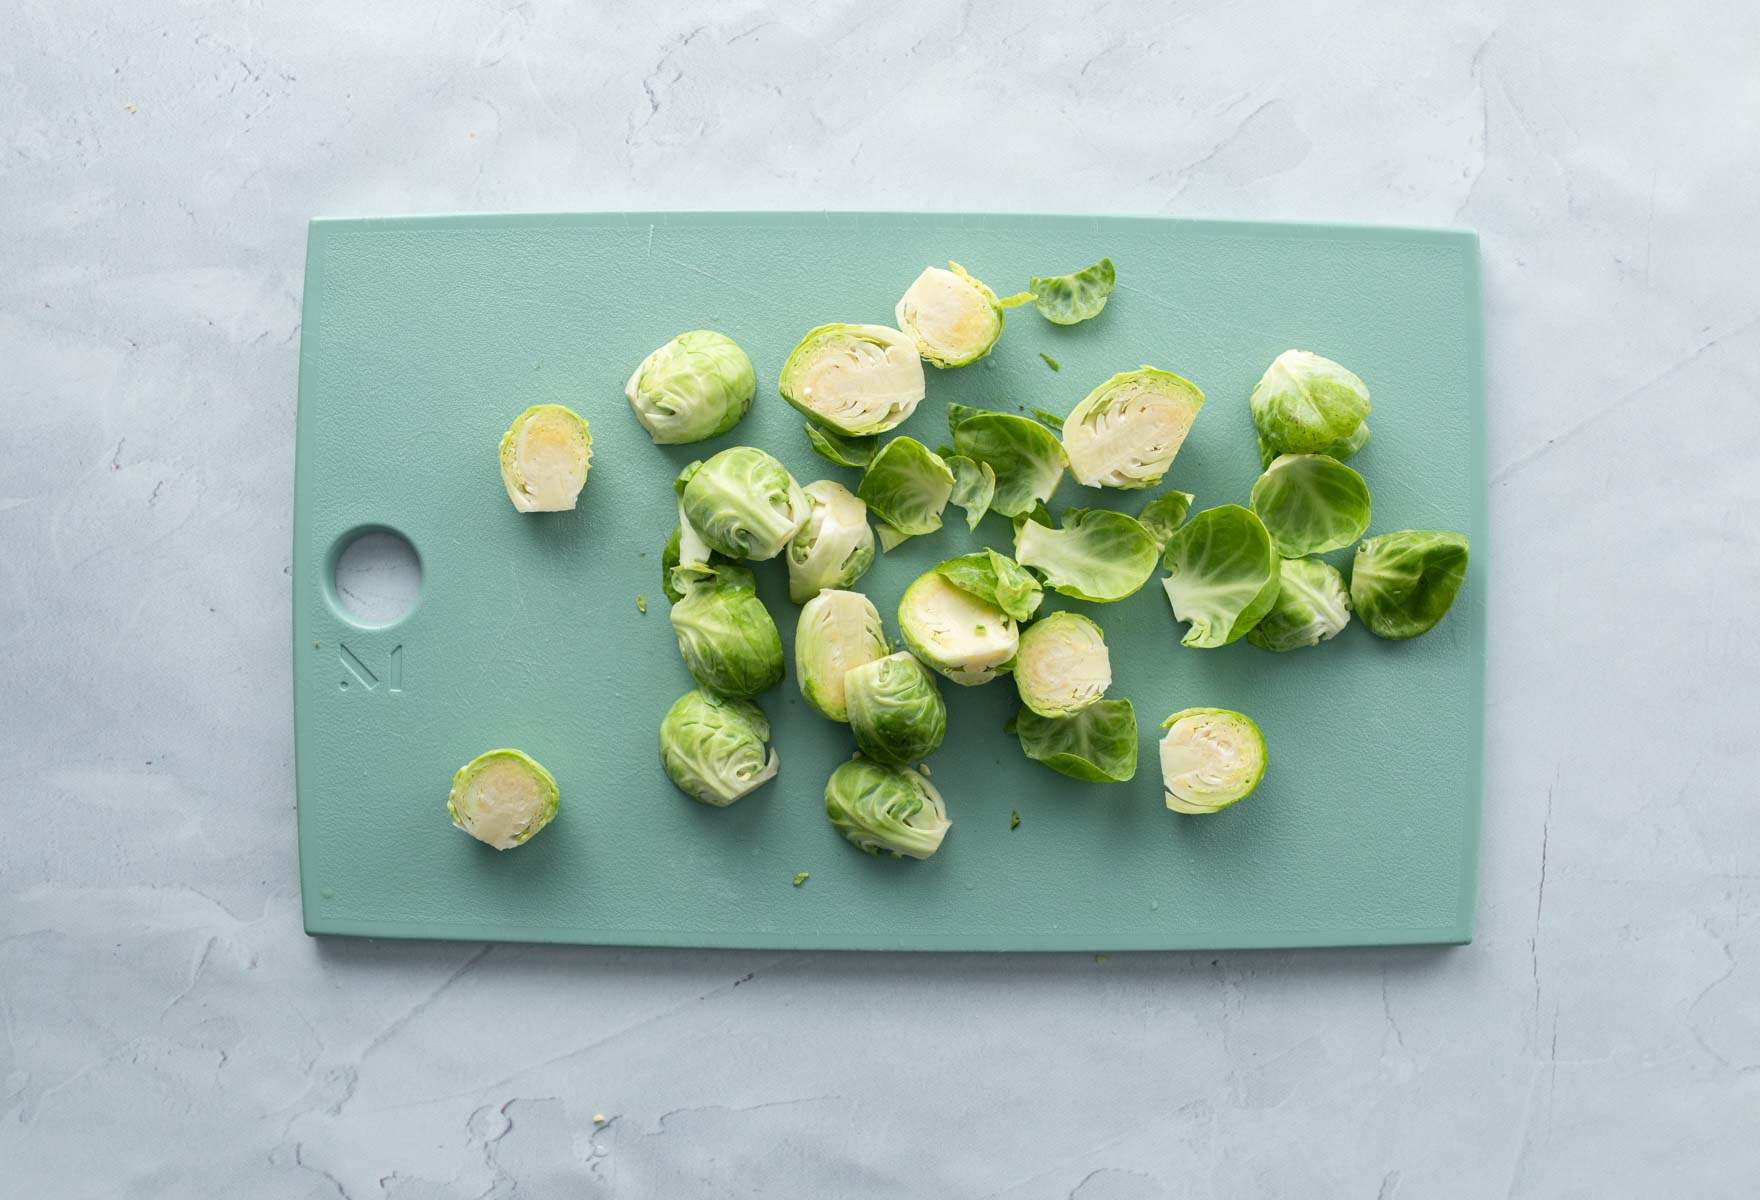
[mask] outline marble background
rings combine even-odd
[[[1747,3],[1097,4],[566,5],[16,1],[0,10],[0,945],[0,1191],[23,1197],[987,1196],[1000,1198],[1752,1196],[1760,1165],[1760,644],[1751,631],[1760,582],[1760,238],[1754,220],[1760,185],[1760,12]],[[1015,957],[650,952],[312,941],[299,930],[289,705],[289,506],[304,225],[312,214],[620,208],[872,208],[1088,211],[1470,225],[1484,238],[1494,528],[1487,781],[1477,943],[1459,950]]]

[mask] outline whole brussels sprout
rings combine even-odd
[[[905,644],[919,659],[956,683],[969,686],[988,682],[1010,667],[1019,645],[1018,625],[1006,612],[958,586],[933,569],[916,579],[902,595],[898,612],[899,627]]]
[[[783,651],[776,625],[756,593],[752,572],[736,565],[679,567],[673,571],[673,583],[683,595],[672,607],[670,617],[686,667],[702,687],[723,697],[742,698],[754,696],[779,682],[783,675]]]
[[[1033,712],[1046,717],[1068,717],[1099,701],[1111,683],[1110,657],[1101,629],[1089,618],[1070,612],[1054,612],[1026,627],[1021,634],[1013,674],[1022,702]]]
[[[779,755],[767,746],[771,728],[760,707],[748,700],[726,699],[696,688],[676,700],[663,719],[659,732],[660,759],[667,776],[682,792],[708,805],[727,806],[774,777],[779,769]]]
[[[885,657],[889,651],[880,616],[868,597],[852,591],[826,589],[807,601],[801,612],[795,640],[797,682],[804,698],[821,714],[834,721],[849,722],[845,678],[851,669]]]
[[[918,771],[888,766],[864,759],[854,759],[838,767],[829,778],[825,794],[827,815],[834,825],[849,841],[870,855],[888,854],[894,857],[928,858],[939,849],[950,825],[944,801],[935,788]]]
[[[950,262],[947,269],[928,266],[908,288],[895,307],[897,326],[914,340],[922,357],[939,368],[954,368],[970,364],[988,355],[1002,334],[1004,323],[1004,309],[1028,301],[1032,293],[1023,293],[1000,301],[991,289],[964,270],[958,263]]]
[[[499,851],[525,844],[554,818],[559,806],[559,792],[554,777],[536,761],[516,749],[496,749],[477,756],[455,773],[446,808],[455,826]]]
[[[1369,391],[1363,381],[1340,364],[1307,351],[1289,350],[1278,356],[1264,374],[1250,397],[1250,409],[1263,446],[1279,454],[1320,453],[1335,443],[1352,438],[1370,411]]]
[[[709,548],[735,559],[764,560],[780,553],[810,517],[810,500],[785,468],[773,456],[755,447],[739,446],[723,450],[702,463],[686,468],[680,495],[682,524],[695,531]]]
[[[811,515],[790,543],[786,557],[791,601],[803,604],[825,588],[848,588],[871,567],[876,554],[874,533],[867,521],[867,505],[839,483],[821,479],[803,488],[811,503]]]
[[[1280,586],[1272,609],[1245,635],[1248,642],[1263,649],[1280,652],[1313,646],[1338,634],[1350,620],[1351,606],[1341,575],[1335,568],[1320,559],[1283,559],[1280,565]]]
[[[500,471],[509,498],[519,512],[547,512],[573,510],[588,474],[593,444],[587,420],[561,404],[542,404],[530,407],[518,416],[499,442]]]
[[[1366,538],[1356,549],[1350,583],[1350,599],[1366,627],[1379,638],[1402,641],[1422,634],[1434,627],[1450,609],[1465,577],[1469,555],[1468,540],[1461,534],[1443,531],[1407,530]]]
[[[757,386],[751,359],[729,336],[710,330],[696,330],[680,334],[648,356],[633,372],[624,390],[635,415],[656,444],[679,444],[699,441],[725,433],[736,425],[750,407]]]
[[[846,435],[861,436],[889,431],[909,417],[927,393],[922,363],[916,344],[899,330],[877,325],[834,323],[818,326],[806,334],[786,359],[779,380],[779,389],[785,400],[810,419]]]
[[[1199,387],[1178,375],[1146,366],[1139,370],[1117,374],[1091,391],[1062,422],[1062,442],[1072,474],[1084,485],[1142,490],[1159,483],[1182,445],[1205,399]]]
[[[880,762],[902,766],[927,756],[940,746],[946,733],[947,713],[934,677],[913,655],[901,651],[849,669],[844,679],[846,710],[858,746],[865,755]]]
[[[1161,725],[1167,732],[1160,744],[1166,808],[1192,816],[1212,813],[1248,797],[1261,781],[1267,764],[1266,742],[1257,724],[1243,713],[1217,708],[1193,708],[1174,713]]]

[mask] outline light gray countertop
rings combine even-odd
[[[1760,544],[1760,141],[1760,11],[1742,4],[1173,5],[969,3],[597,6],[310,3],[237,6],[23,2],[0,11],[0,798],[0,1192],[60,1197],[942,1196],[1031,1198],[1748,1196],[1760,1169],[1760,641],[1752,633]],[[653,952],[310,940],[300,931],[287,650],[292,446],[305,222],[315,214],[720,207],[1082,211],[1466,225],[1483,236],[1494,532],[1486,780],[1477,942],[1456,950],[1015,957]]]

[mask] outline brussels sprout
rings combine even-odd
[[[1194,499],[1193,494],[1177,491],[1170,491],[1145,503],[1137,519],[1156,540],[1159,549],[1164,549],[1174,533],[1184,521]]]
[[[1198,648],[1215,648],[1243,637],[1273,606],[1279,585],[1279,557],[1261,520],[1249,510],[1236,505],[1223,505],[1201,512],[1176,531],[1167,546],[1162,563],[1171,573],[1162,581],[1177,620],[1191,622],[1182,644]]]
[[[1153,573],[1160,551],[1154,536],[1133,517],[1106,509],[1067,509],[1061,529],[1055,529],[1036,520],[1025,520],[1016,528],[1015,556],[1021,565],[1038,571],[1053,590],[1076,598],[1096,602],[1110,602],[1124,599],[1139,590]]]
[[[1045,427],[1026,417],[949,404],[949,419],[956,453],[990,465],[997,481],[990,509],[1012,518],[1030,511],[1036,503],[1050,498],[1061,480],[1066,461],[1062,445]]]
[[[477,756],[455,773],[446,806],[453,825],[499,851],[525,844],[556,816],[560,796],[553,776],[537,762],[517,749],[496,749]]]
[[[780,462],[764,451],[745,445],[723,450],[682,476],[681,523],[694,529],[708,547],[734,559],[771,559],[785,547],[808,519],[811,502]]]
[[[670,616],[684,662],[694,678],[703,688],[727,698],[751,697],[779,682],[783,675],[783,656],[779,634],[772,618],[756,594],[752,572],[736,565],[681,567],[674,570],[671,582],[684,594],[673,605]]]
[[[1024,707],[1015,718],[1014,729],[1026,756],[1068,777],[1089,782],[1124,782],[1134,777],[1138,755],[1138,732],[1134,709],[1128,699],[1099,700],[1072,716],[1046,718]]]
[[[506,492],[519,512],[544,512],[573,510],[588,473],[592,450],[592,441],[587,420],[561,404],[538,404],[527,409],[516,418],[499,443],[500,469]]]
[[[1136,371],[1116,374],[1089,393],[1062,422],[1062,443],[1073,475],[1083,485],[1131,489],[1147,488],[1160,482],[1184,441],[1204,401],[1203,393],[1191,382],[1175,374],[1146,366]]]
[[[1371,496],[1362,476],[1339,460],[1324,454],[1288,454],[1278,457],[1257,480],[1251,492],[1251,505],[1271,536],[1279,554],[1289,559],[1339,549],[1358,540],[1370,522]]]
[[[1052,277],[1032,277],[1030,284],[1036,308],[1048,320],[1061,325],[1071,325],[1098,315],[1105,306],[1115,283],[1115,270],[1110,258],[1103,258],[1096,263],[1072,274]]]
[[[996,481],[994,472],[988,463],[981,463],[960,455],[947,455],[943,459],[954,474],[954,484],[950,500],[965,510],[968,529],[975,530],[982,518],[989,509],[995,493]]]
[[[816,454],[836,465],[852,468],[865,468],[872,460],[878,444],[878,435],[860,437],[846,436],[834,430],[821,427],[809,421],[804,427],[810,446]]]
[[[690,443],[721,435],[736,425],[749,409],[755,393],[755,375],[749,356],[730,338],[716,331],[698,330],[682,333],[649,355],[633,372],[624,389],[635,416],[657,445]]]
[[[959,264],[950,261],[946,270],[928,266],[909,287],[896,305],[895,316],[899,328],[914,340],[922,357],[939,368],[953,368],[967,365],[987,356],[1003,332],[1003,308],[1026,302],[1032,295],[1024,293],[1000,301],[991,289],[965,271]]]
[[[1350,602],[1340,573],[1330,565],[1318,559],[1283,559],[1279,566],[1280,586],[1273,607],[1246,635],[1248,642],[1263,649],[1280,652],[1312,646],[1336,636],[1350,620]]]
[[[1099,701],[1111,683],[1110,657],[1101,629],[1087,617],[1068,612],[1054,612],[1022,630],[1013,675],[1022,701],[1030,711],[1045,717],[1068,717]]]
[[[691,690],[676,700],[663,719],[659,733],[660,760],[669,779],[685,794],[713,806],[727,806],[777,775],[780,756],[767,746],[771,728],[761,709],[750,700],[722,698],[704,690]]]
[[[886,656],[889,651],[880,616],[871,601],[861,593],[826,589],[808,601],[801,611],[795,639],[796,680],[805,699],[821,714],[834,721],[847,723],[849,719],[846,697],[846,671]]]
[[[1264,374],[1250,396],[1250,407],[1261,441],[1279,453],[1307,453],[1321,451],[1340,440],[1351,438],[1370,411],[1369,392],[1362,380],[1339,364],[1308,351],[1290,350],[1278,356]]]
[[[954,585],[1019,621],[1029,620],[1041,605],[1043,592],[1040,583],[1016,562],[991,548],[943,561],[932,569]]]
[[[1258,725],[1243,713],[1217,708],[1190,708],[1173,714],[1161,725],[1167,732],[1159,744],[1166,807],[1176,812],[1194,815],[1212,813],[1246,798],[1258,786],[1267,765],[1266,744]]]
[[[1403,640],[1421,635],[1435,626],[1449,610],[1463,582],[1469,559],[1468,539],[1456,532],[1407,530],[1366,538],[1356,549],[1350,582],[1350,598],[1356,611],[1369,631],[1384,639]]]
[[[939,747],[946,733],[947,712],[934,677],[912,654],[902,651],[853,667],[845,673],[844,688],[848,719],[861,752],[878,762],[901,766],[925,757]]]
[[[693,557],[687,563],[682,550],[688,525],[676,525],[664,546],[661,563],[661,581],[663,590],[669,601],[675,603],[682,598],[683,591],[673,582],[674,567],[696,565],[719,566],[729,562],[725,557],[709,549],[697,537],[694,542]]]
[[[960,588],[933,569],[912,582],[901,599],[897,617],[904,642],[919,659],[956,683],[969,686],[985,683],[1007,670],[1018,648],[1017,622],[1001,609]]]
[[[928,858],[939,848],[950,825],[943,798],[918,771],[891,767],[863,759],[854,759],[838,767],[829,778],[825,794],[827,816],[848,840],[870,855],[886,853],[895,857]]]
[[[954,489],[954,474],[945,461],[913,438],[899,435],[886,443],[868,466],[856,493],[885,525],[907,537],[933,532],[941,527],[941,515]],[[887,550],[904,538],[896,538],[886,545]]]
[[[837,323],[822,325],[808,332],[785,360],[778,387],[785,400],[810,419],[843,434],[861,436],[890,431],[910,416],[925,396],[925,376],[916,345],[906,334],[886,326]]]
[[[838,482],[821,479],[803,488],[811,503],[811,514],[789,545],[787,556],[790,598],[796,603],[804,603],[825,588],[844,588],[854,583],[869,569],[875,558],[874,533],[866,521],[867,506]]]

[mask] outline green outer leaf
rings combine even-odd
[[[1445,531],[1405,530],[1366,538],[1356,549],[1350,582],[1350,599],[1364,625],[1376,636],[1391,640],[1405,640],[1427,632],[1446,615],[1462,585],[1469,562],[1469,541],[1461,534]]]
[[[1097,262],[1072,274],[1049,277],[1032,277],[1031,284],[1035,305],[1042,316],[1056,324],[1071,325],[1098,315],[1103,309],[1115,284],[1115,270],[1110,258],[1103,258]]]
[[[1065,418],[1040,407],[1032,407],[1028,414],[1055,433],[1061,434]]]
[[[1013,560],[992,549],[987,549],[943,561],[932,569],[960,589],[980,599],[1019,621],[1029,620],[1041,605],[1043,592],[1038,581]]]
[[[1154,536],[1133,517],[1107,509],[1069,509],[1064,515],[1062,529],[1054,529],[1029,519],[1016,530],[1015,556],[1021,565],[1038,571],[1050,587],[1063,594],[1093,602],[1115,602],[1138,592],[1153,574],[1161,550]]]
[[[975,530],[982,518],[989,510],[995,491],[996,481],[994,472],[988,463],[981,463],[962,455],[943,455],[943,459],[954,473],[954,487],[950,497],[951,502],[965,510],[968,529]]]
[[[1280,455],[1255,483],[1251,492],[1251,506],[1268,530],[1280,554],[1287,559],[1336,550],[1354,543],[1367,528],[1371,517],[1371,497],[1363,476],[1331,456],[1320,454]]]
[[[826,814],[833,824],[849,841],[867,853],[926,859],[939,848],[949,827],[944,801],[930,782],[918,772],[856,758],[839,766],[828,779],[825,794]]]
[[[1281,652],[1313,646],[1338,634],[1350,620],[1350,601],[1341,575],[1333,566],[1319,559],[1294,558],[1281,561],[1279,592],[1271,609],[1248,633],[1245,640],[1262,649]]]
[[[910,539],[913,535],[905,533],[886,523],[882,521],[876,523],[875,528],[880,547],[882,553],[888,553],[904,542]]]
[[[867,504],[874,516],[898,532],[910,536],[932,533],[942,526],[941,514],[950,498],[954,487],[954,474],[945,461],[912,437],[898,436],[888,441],[869,465],[855,494]]]
[[[1184,521],[1195,498],[1190,492],[1170,491],[1147,502],[1136,518],[1155,538],[1160,549],[1164,550],[1168,541]]]
[[[1370,411],[1369,391],[1363,381],[1340,364],[1308,351],[1290,350],[1280,354],[1267,369],[1250,396],[1249,402],[1255,426],[1264,442],[1282,454],[1318,452],[1341,439],[1351,438]]]
[[[1125,782],[1135,776],[1138,753],[1138,729],[1133,707],[1127,698],[1103,699],[1070,717],[1044,717],[1023,706],[1015,717],[1015,730],[1025,755],[1071,778],[1091,782]]]
[[[1222,505],[1200,512],[1172,535],[1163,557],[1163,564],[1171,573],[1162,581],[1177,620],[1191,622],[1182,644],[1196,648],[1216,648],[1241,638],[1272,608],[1280,581],[1278,554],[1264,525],[1252,511],[1237,505]]]
[[[682,516],[709,547],[731,558],[761,560],[773,558],[787,545],[810,515],[810,500],[780,462],[764,451],[750,446],[734,446],[719,452],[690,472],[680,498]]]
[[[947,712],[934,674],[908,651],[901,651],[848,669],[844,683],[847,714],[858,747],[868,758],[900,767],[924,758],[940,746],[946,734]]]
[[[810,421],[803,425],[813,452],[835,465],[852,468],[864,468],[871,462],[879,442],[878,434],[860,437],[846,435]]]
[[[1062,478],[1066,462],[1061,442],[1038,422],[1021,416],[949,405],[949,416],[956,453],[990,465],[997,479],[991,510],[1013,518],[1031,510],[1035,503],[1051,498]]]
[[[680,590],[685,594],[671,607],[671,620],[686,667],[703,688],[730,699],[751,697],[780,682],[783,676],[783,653],[776,625],[755,591],[752,573],[746,568],[730,565],[713,568],[697,568],[704,573],[698,582]],[[672,580],[677,586],[680,567]]]
[[[660,757],[667,777],[684,793],[704,803],[725,807],[775,776],[780,762],[777,752],[768,746],[770,725],[759,707],[753,701],[725,699],[695,688],[677,699],[662,720],[659,732]]]

